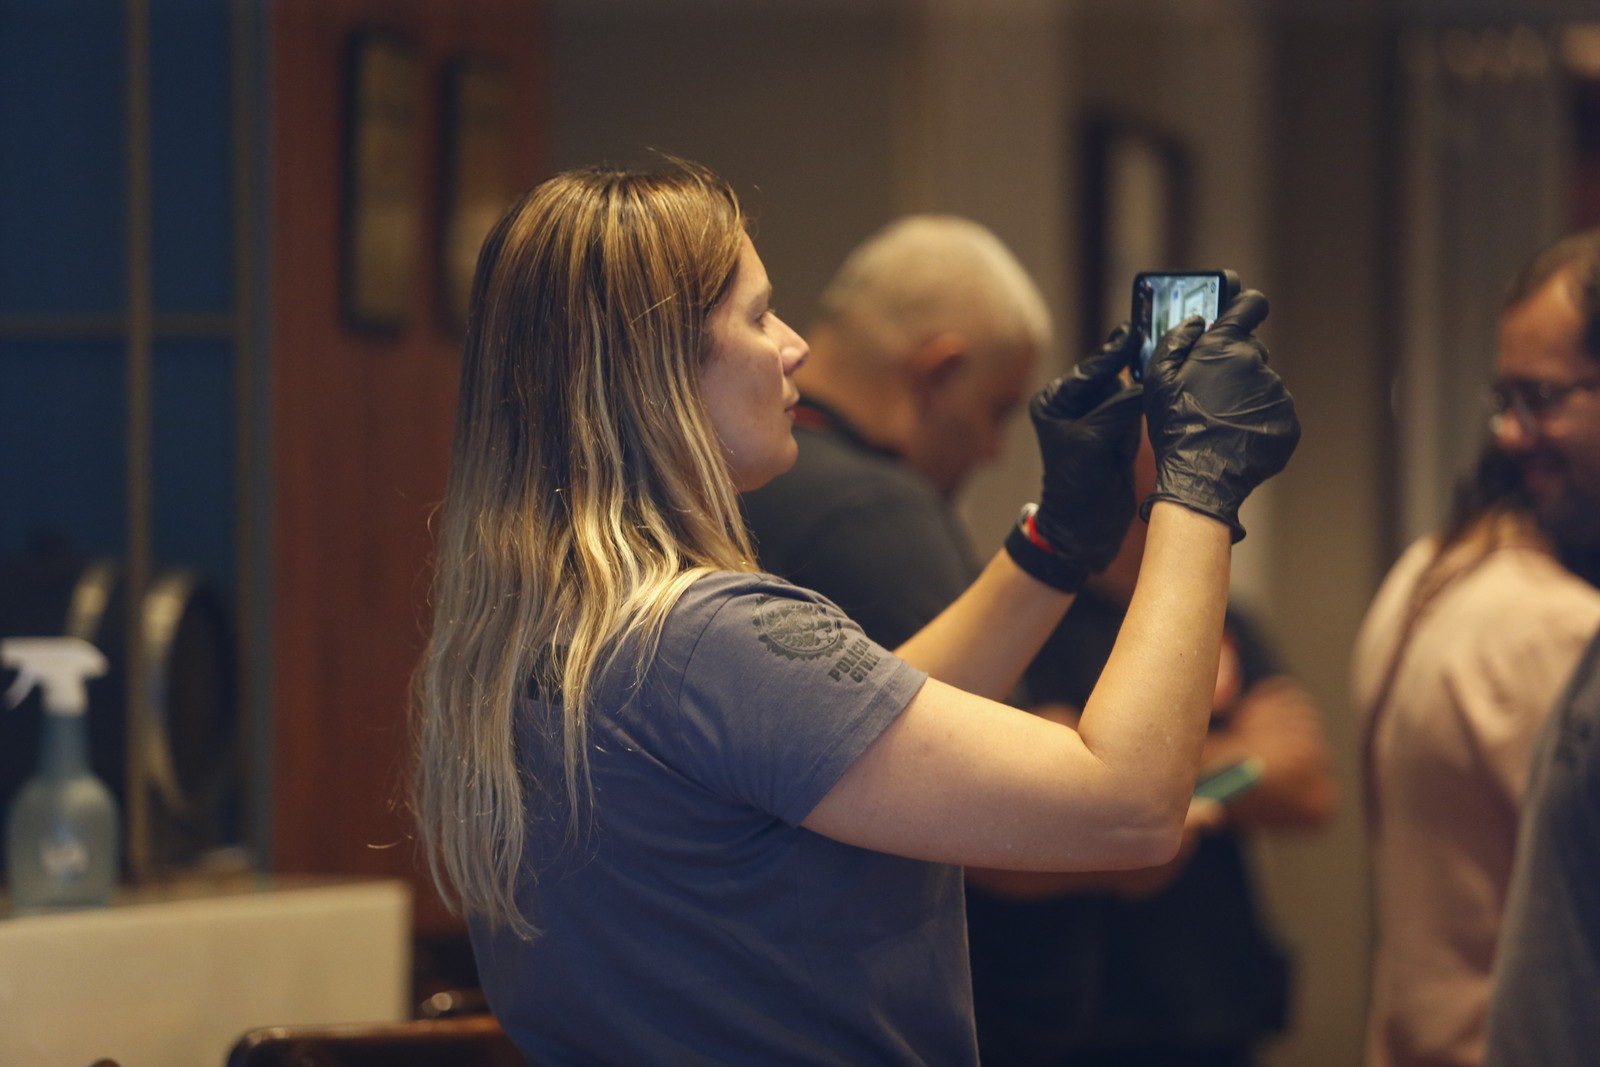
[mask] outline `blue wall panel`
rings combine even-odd
[[[225,587],[230,587],[234,569],[235,515],[235,455],[234,378],[231,346],[215,342],[166,341],[158,345],[153,372],[153,554],[155,566],[195,567]]]
[[[126,312],[127,216],[126,13],[121,0],[0,0],[0,313],[53,315],[71,332],[71,316]],[[55,534],[90,552],[123,555],[127,529],[126,344],[119,340],[67,341],[0,338],[0,394],[9,404],[0,439],[0,552],[17,552],[38,534]],[[150,28],[153,297],[157,314],[227,316],[233,309],[235,287],[232,149],[231,11],[224,0],[152,0]],[[152,505],[155,564],[199,567],[226,584],[234,567],[234,351],[228,340],[186,341],[158,337],[152,373]]]
[[[124,83],[125,76],[123,4],[101,0],[0,0],[0,313],[117,312],[125,302],[126,213]]]
[[[89,553],[121,555],[126,538],[126,441],[124,350],[119,342],[0,342],[0,395],[6,399],[6,413],[0,420],[0,551],[18,552],[39,536],[59,536]]]
[[[234,288],[230,6],[222,0],[155,0],[151,10],[153,226],[153,302],[159,312],[223,313],[232,309]]]

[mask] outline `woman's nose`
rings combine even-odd
[[[782,323],[787,336],[779,348],[784,364],[784,373],[791,374],[797,370],[809,356],[809,346],[803,337],[786,323]]]

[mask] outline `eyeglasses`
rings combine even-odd
[[[1570,395],[1578,391],[1600,388],[1600,377],[1591,377],[1564,384],[1519,379],[1495,383],[1488,391],[1487,401],[1490,412],[1489,424],[1491,432],[1498,431],[1508,414],[1516,419],[1520,427],[1532,429],[1554,414]]]

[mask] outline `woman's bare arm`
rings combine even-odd
[[[923,859],[1013,870],[1089,870],[1153,866],[1167,861],[1177,852],[1211,704],[1229,573],[1230,529],[1213,519],[1165,501],[1154,507],[1142,575],[1114,650],[1075,730],[956,688],[946,678],[1002,694],[1009,689],[1071,599],[1039,585],[1003,560],[991,565],[973,589],[900,651],[933,675],[895,722],[857,759],[804,822],[805,827],[850,844]]]
[[[941,681],[973,694],[1000,700],[1016,686],[1026,668],[1076,597],[1038,582],[1024,573],[1004,551],[997,553],[970,587],[927,625],[895,650],[896,655]]]

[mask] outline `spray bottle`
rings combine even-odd
[[[0,664],[20,671],[16,681],[6,694],[6,703],[14,708],[37,685],[41,690],[46,715],[38,770],[17,793],[7,822],[7,865],[13,908],[18,915],[108,903],[115,886],[118,867],[118,817],[111,791],[89,770],[86,739],[87,679],[104,674],[108,665],[104,656],[90,643],[73,637],[11,638],[0,641]]]

